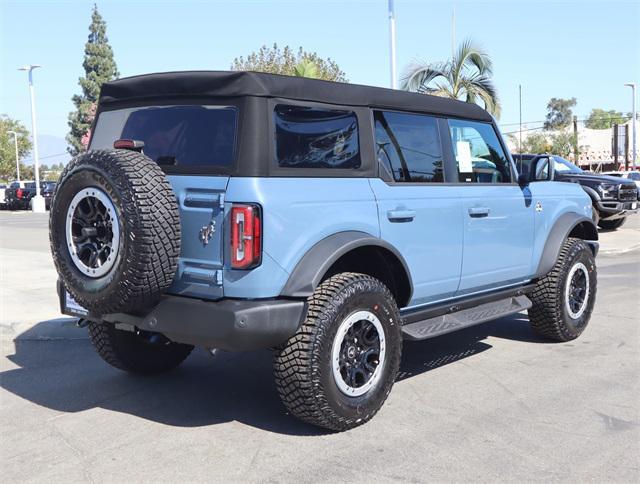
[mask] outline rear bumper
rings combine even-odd
[[[235,351],[245,351],[272,347],[283,343],[296,332],[306,315],[307,303],[303,300],[281,299],[257,300],[223,299],[216,301],[208,301],[178,296],[167,295],[145,315],[133,315],[121,313],[98,315],[89,314],[83,315],[69,310],[65,307],[64,292],[59,281],[58,288],[62,313],[98,322],[105,322],[133,326],[142,330],[161,333],[172,341],[206,347]]]

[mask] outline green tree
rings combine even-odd
[[[568,158],[570,154],[574,152],[574,149],[577,144],[577,138],[573,132],[566,131],[562,131],[558,133],[553,135],[552,135],[550,139],[551,145],[551,151],[553,154]]]
[[[443,63],[414,63],[406,69],[402,79],[402,89],[410,91],[462,100],[471,103],[481,104],[487,110],[495,116],[499,117],[501,108],[497,92],[492,80],[492,62],[488,54],[473,44],[472,40],[466,39],[459,47],[453,58]]]
[[[540,154],[549,153],[552,151],[552,146],[547,137],[544,133],[531,133],[523,139],[522,146],[522,153]]]
[[[606,110],[596,108],[591,110],[588,118],[585,123],[585,127],[592,129],[606,129],[610,128],[615,124],[623,124],[628,121],[631,117],[623,114],[624,113],[613,110],[606,111]]]
[[[555,97],[550,99],[547,105],[547,113],[544,125],[544,130],[557,130],[565,128],[571,124],[573,117],[572,108],[576,106],[577,102],[576,97],[569,99],[555,98]]]
[[[231,66],[233,71],[252,71],[294,76],[312,77],[325,80],[341,82],[348,82],[344,73],[331,58],[324,59],[320,58],[317,53],[304,51],[301,46],[295,54],[288,45],[281,49],[274,43],[273,47],[262,46],[258,52],[253,52],[246,57],[235,58]]]
[[[68,150],[73,156],[86,150],[86,145],[83,141],[87,136],[95,110],[102,84],[119,76],[112,49],[108,42],[106,31],[106,23],[99,13],[96,5],[94,4],[88,39],[85,45],[85,54],[83,66],[86,75],[78,80],[83,93],[71,97],[76,109],[70,113],[68,123],[70,131],[66,138],[69,145]]]
[[[15,148],[14,135],[7,132],[12,131],[17,132],[18,150],[19,159],[23,158],[31,152],[32,146],[29,136],[29,132],[23,124],[3,114],[0,117],[0,178],[10,180],[16,178],[16,169]],[[21,164],[21,177],[24,175],[22,162]]]
[[[318,67],[314,62],[307,60],[302,60],[296,65],[294,70],[295,76],[300,77],[304,77],[318,79],[320,75]]]

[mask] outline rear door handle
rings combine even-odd
[[[486,217],[488,216],[490,212],[490,208],[486,207],[470,207],[468,210],[470,217],[475,218],[481,218]]]
[[[416,213],[414,210],[402,209],[398,209],[392,210],[387,211],[387,218],[392,222],[411,222],[415,217]]]

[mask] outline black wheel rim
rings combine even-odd
[[[339,389],[344,393],[350,396],[358,396],[367,392],[376,382],[380,378],[381,368],[384,362],[385,348],[384,332],[378,318],[372,313],[368,311],[359,311],[346,318],[341,324],[337,332],[332,354],[333,362],[333,374]]]
[[[588,272],[586,266],[580,262],[574,265],[571,270],[568,277],[566,291],[565,295],[567,310],[569,314],[573,319],[577,319],[583,314],[586,309],[590,289]]]
[[[103,191],[96,188],[82,189],[76,194],[68,208],[66,227],[68,247],[71,258],[78,269],[85,274],[91,277],[99,277],[103,275],[112,267],[115,262],[119,241],[119,229],[115,207],[109,198]]]

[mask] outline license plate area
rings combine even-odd
[[[61,288],[60,305],[61,303],[61,313],[72,316],[83,317],[88,315],[89,311],[83,307],[74,299],[72,295],[67,292],[64,288]]]

